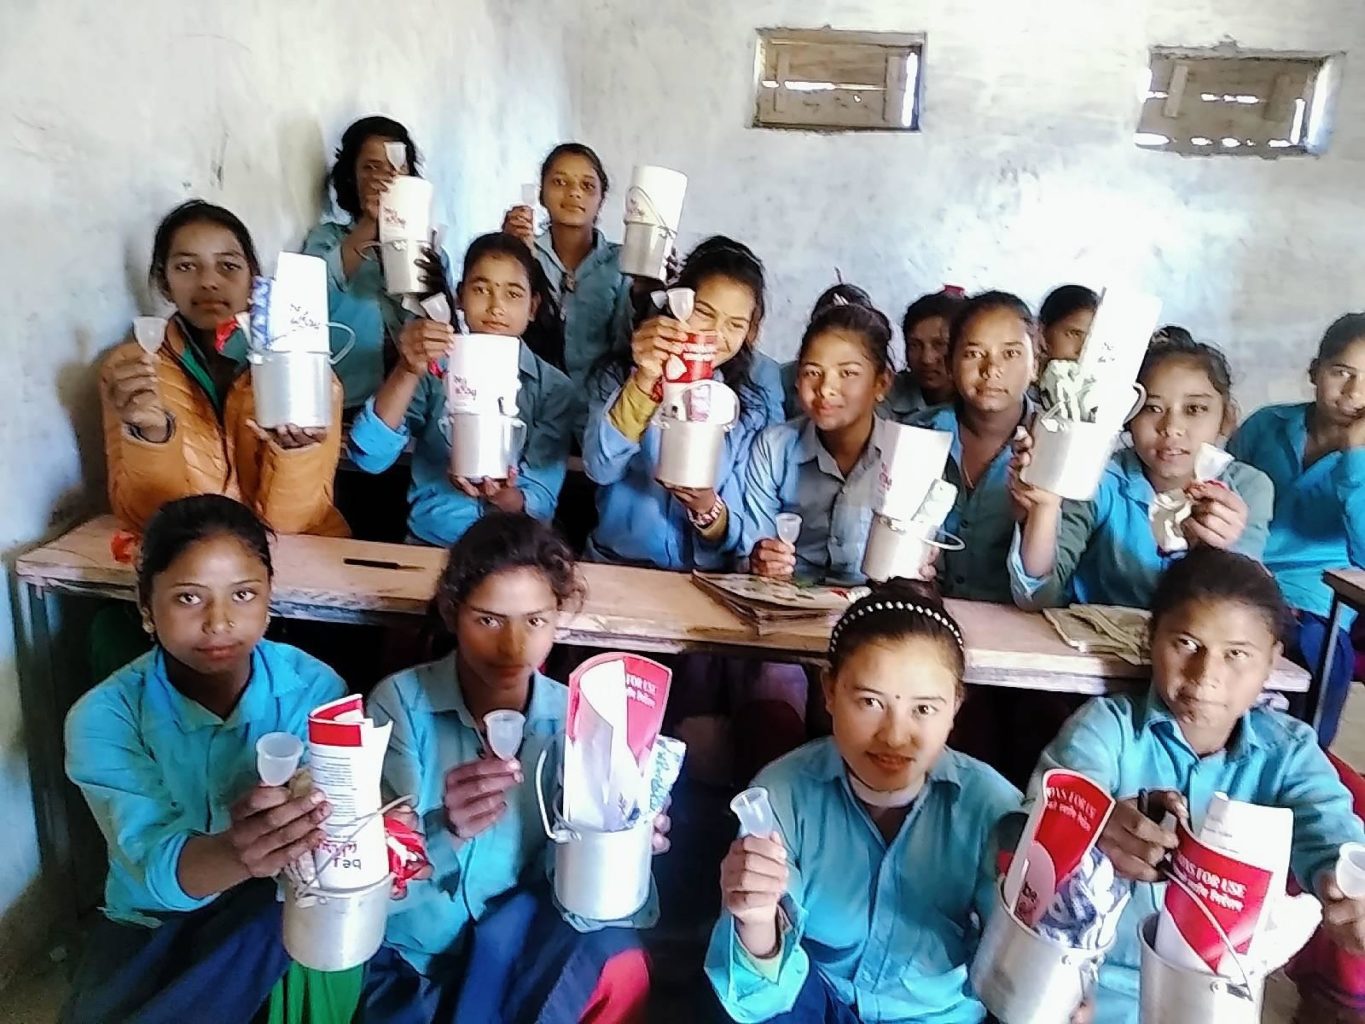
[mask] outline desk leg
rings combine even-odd
[[[1319,662],[1311,678],[1305,704],[1305,719],[1317,732],[1320,722],[1324,694],[1328,676],[1336,651],[1343,609],[1340,597],[1334,593],[1325,637]]]
[[[19,580],[18,588],[22,599],[15,609],[20,622],[20,690],[33,769],[33,790],[40,845],[59,906],[57,924],[62,929],[74,926],[77,913],[77,883],[70,828],[67,781],[63,769],[64,686],[60,685],[57,657],[51,632],[50,595],[38,587]]]

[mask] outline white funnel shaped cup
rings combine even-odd
[[[1346,843],[1341,847],[1335,870],[1335,876],[1338,887],[1347,898],[1356,899],[1365,897],[1365,843],[1354,843]]]
[[[731,809],[740,820],[740,836],[754,835],[766,838],[777,830],[776,820],[770,801],[768,791],[763,787],[751,787],[735,796],[730,804]]]
[[[495,757],[505,761],[514,758],[520,749],[523,739],[525,723],[525,718],[522,713],[514,710],[495,710],[485,715],[484,722],[488,745]]]
[[[299,764],[304,748],[303,740],[291,733],[283,732],[272,732],[261,737],[256,744],[258,774],[262,783],[268,786],[283,786],[292,778]]]
[[[777,515],[775,521],[778,540],[791,545],[795,545],[800,535],[802,524],[802,517],[795,513],[784,512]]]

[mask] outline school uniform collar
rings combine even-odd
[[[263,641],[252,651],[250,676],[236,707],[226,719],[222,719],[197,702],[180,692],[170,681],[167,672],[165,651],[158,646],[149,656],[144,683],[146,715],[152,721],[172,724],[186,732],[272,717],[277,698],[301,688],[305,685],[298,674],[290,672],[275,672],[261,649],[269,641]]]
[[[797,442],[798,463],[805,464],[814,461],[824,474],[840,479],[846,479],[834,458],[820,440],[816,427],[810,419],[803,417]],[[855,470],[871,460],[880,459],[885,441],[885,420],[880,416],[874,415],[872,429],[869,439],[855,466]]]
[[[1140,736],[1143,732],[1162,733],[1170,736],[1187,749],[1191,749],[1174,716],[1152,685],[1136,707],[1137,714],[1136,731]],[[1224,750],[1228,761],[1242,760],[1267,747],[1268,741],[1254,725],[1256,708],[1242,715]]]
[[[962,446],[960,436],[959,398],[950,402],[933,408],[926,414],[926,421],[922,424],[932,429],[950,432],[953,438],[950,448],[950,457],[955,464],[960,466],[962,461]],[[1029,394],[1024,394],[1022,402],[1020,425],[1028,423],[1037,411],[1038,405]],[[992,460],[991,466],[995,466],[999,460],[1010,458],[1012,453],[1011,445],[1007,442]]]
[[[589,250],[578,267],[571,272],[567,269],[554,249],[552,235],[548,229],[535,238],[536,249],[545,255],[557,269],[561,275],[572,273],[576,279],[581,279],[589,268],[609,258],[611,254],[611,247],[598,228],[594,228],[592,234],[592,242]]]
[[[459,685],[456,655],[453,651],[447,657],[427,665],[420,670],[426,676],[421,685],[433,712],[454,712],[466,727],[478,731],[481,725],[474,720]],[[556,684],[538,671],[533,673],[526,716],[527,723],[557,721],[553,690]]]
[[[518,369],[520,376],[533,380],[539,380],[541,376],[542,361],[530,349],[524,341],[519,339]]]
[[[833,739],[828,738],[822,741],[824,747],[807,763],[806,772],[818,781],[843,785],[852,798],[851,790],[847,785],[847,768]],[[926,781],[926,789],[931,785],[945,785],[961,789],[962,782],[957,753],[946,746],[929,772]]]
[[[909,370],[902,370],[895,375],[890,389],[883,403],[895,416],[906,416],[926,407],[926,402],[922,392]]]
[[[1123,493],[1130,498],[1144,504],[1149,504],[1154,498],[1156,493],[1145,473],[1145,467],[1135,449],[1125,448],[1116,452],[1105,471],[1118,476]]]

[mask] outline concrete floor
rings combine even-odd
[[[65,996],[67,965],[53,963],[46,959],[34,965],[33,969],[0,994],[0,1024],[55,1024],[60,1006]],[[1334,750],[1337,755],[1358,768],[1365,767],[1365,690],[1353,689]],[[1297,995],[1293,986],[1281,976],[1274,976],[1268,983],[1263,1024],[1290,1024],[1297,1002]]]

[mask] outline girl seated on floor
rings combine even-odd
[[[566,922],[556,909],[545,883],[547,841],[539,815],[533,765],[547,748],[557,764],[567,713],[568,689],[538,671],[551,650],[561,609],[582,597],[571,551],[550,527],[523,514],[492,513],[473,524],[452,549],[435,598],[441,619],[455,640],[453,654],[384,679],[369,697],[369,711],[378,723],[393,723],[383,776],[390,795],[414,795],[434,872],[430,880],[410,885],[408,898],[390,914],[385,945],[367,967],[361,1021],[387,1024],[480,1021],[617,1021],[640,1018],[649,987],[646,960],[631,922]],[[524,743],[515,758],[501,761],[487,752],[483,716],[503,708],[525,714]],[[668,820],[660,816],[654,848],[665,849]],[[647,905],[638,922],[647,923],[653,910]]]
[[[169,502],[146,526],[138,569],[138,608],[156,647],[81,697],[66,718],[66,774],[80,788],[109,847],[109,869],[102,915],[88,937],[62,1019],[65,1023],[247,1021],[269,1001],[277,1020],[288,1000],[277,984],[291,965],[282,945],[280,908],[272,875],[319,844],[329,807],[319,791],[291,799],[287,789],[258,784],[255,744],[266,733],[284,731],[304,736],[309,711],[346,693],[344,683],[332,669],[295,648],[263,639],[270,616],[272,564],[266,528],[246,507],[226,497],[205,495]],[[359,974],[321,975],[295,968],[289,983],[304,985],[313,1007],[338,1006],[312,1019],[345,1019],[357,996]]]
[[[1155,866],[1177,845],[1176,835],[1147,819],[1137,805],[1140,791],[1154,792],[1163,806],[1198,829],[1213,795],[1220,792],[1238,800],[1293,809],[1294,818],[1290,870],[1301,887],[1323,901],[1326,934],[1352,954],[1365,953],[1365,900],[1345,899],[1335,884],[1334,867],[1342,844],[1365,840],[1365,829],[1352,810],[1350,797],[1309,726],[1258,704],[1293,619],[1273,577],[1254,559],[1202,545],[1164,571],[1151,602],[1151,686],[1142,695],[1096,698],[1077,712],[1041,757],[1032,792],[1046,770],[1059,767],[1082,772],[1120,800],[1101,837],[1100,846],[1119,874],[1137,884],[1119,927],[1117,942],[1100,969],[1096,1024],[1125,1024],[1138,1021],[1139,923],[1159,909],[1165,891]]]
[[[1234,460],[1216,479],[1201,483],[1195,479],[1195,466],[1202,444],[1216,445],[1230,434],[1237,415],[1231,392],[1231,370],[1224,355],[1212,346],[1161,339],[1150,344],[1137,378],[1147,393],[1143,404],[1128,424],[1133,446],[1120,449],[1112,458],[1091,501],[1070,501],[1023,481],[1019,474],[1031,461],[1032,441],[1028,434],[1016,441],[1016,457],[1009,484],[1022,519],[1008,563],[1015,603],[1029,610],[1078,603],[1147,607],[1160,571],[1181,553],[1159,552],[1149,519],[1149,506],[1159,492],[1181,491],[1191,500],[1193,510],[1180,529],[1189,544],[1229,548],[1258,559],[1264,550],[1273,501],[1273,487],[1263,472]]]
[[[534,351],[537,346],[562,347],[562,338],[540,267],[524,244],[508,234],[495,233],[477,237],[468,250],[456,296],[447,296],[453,312],[457,299],[470,333],[520,338],[518,417],[525,425],[525,445],[503,477],[472,481],[453,475],[445,381],[438,371],[455,336],[452,325],[423,317],[409,318],[399,338],[400,362],[354,420],[348,441],[351,458],[362,471],[380,474],[395,462],[411,438],[414,442],[408,528],[414,543],[449,546],[489,509],[523,512],[544,521],[552,518],[566,469],[572,430],[573,389],[567,377]],[[434,293],[446,290],[433,255],[427,265]]]
[[[964,648],[960,629],[927,587],[897,580],[854,603],[832,631],[824,689],[834,736],[811,742],[764,769],[754,781],[768,791],[778,829],[772,835],[736,839],[722,865],[723,914],[715,927],[706,959],[706,971],[726,1012],[736,1021],[825,1022],[933,1021],[939,1024],[983,1021],[985,1013],[966,979],[984,921],[996,904],[992,830],[1003,816],[1019,807],[1019,793],[992,769],[945,746],[963,695]]]

